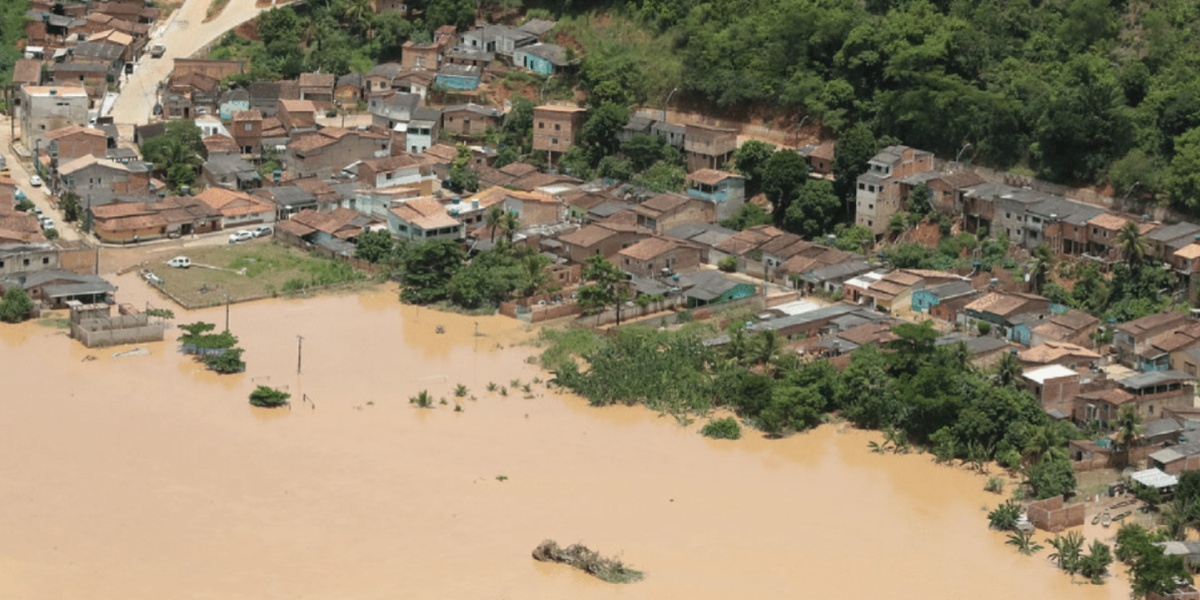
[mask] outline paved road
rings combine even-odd
[[[153,35],[147,46],[162,43],[167,50],[161,58],[152,58],[147,50],[124,85],[121,92],[110,113],[117,125],[140,125],[150,122],[158,84],[166,79],[172,70],[175,58],[187,58],[231,29],[257,16],[263,10],[255,7],[255,0],[230,0],[220,15],[212,21],[203,22],[212,0],[185,0],[184,4],[172,15],[167,24]]]
[[[34,188],[29,183],[32,170],[22,162],[18,161],[16,156],[11,150],[12,137],[9,117],[5,115],[0,115],[0,148],[11,170],[12,178],[16,181],[18,186],[45,215],[53,220],[61,239],[68,240],[77,240],[81,238],[80,234],[74,229],[73,225],[66,224],[60,211],[55,208],[51,201],[51,197],[46,191],[45,186]]]

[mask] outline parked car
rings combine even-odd
[[[239,230],[229,236],[229,243],[233,244],[239,242],[249,240],[255,238],[254,233],[248,230]]]
[[[177,256],[167,261],[167,265],[177,268],[189,268],[192,264],[190,258],[183,256]]]
[[[165,51],[165,46],[161,44],[156,44],[151,47],[150,53],[152,58],[160,58],[164,55]]]
[[[142,277],[149,283],[157,286],[161,286],[164,282],[158,276],[149,270],[143,269],[141,272]]]
[[[273,231],[272,227],[263,225],[265,226],[260,226],[253,230],[254,237],[263,237],[271,235]]]
[[[40,208],[35,206],[31,211],[38,219],[40,222],[44,218],[44,214]],[[26,198],[18,198],[18,200]]]
[[[41,227],[45,230],[55,229],[55,225],[52,219],[46,218],[41,219]]]
[[[28,196],[19,188],[16,189],[14,196],[17,201],[27,200]]]
[[[37,175],[32,175],[30,178],[30,185],[34,187],[40,187],[43,183],[42,179]]]

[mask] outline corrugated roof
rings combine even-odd
[[[701,169],[691,173],[687,177],[688,181],[692,181],[707,185],[715,185],[727,179],[734,179],[732,178],[743,179],[739,174],[712,169]]]
[[[1076,371],[1061,365],[1054,364],[1023,372],[1023,376],[1028,379],[1042,386],[1047,380],[1071,376],[1078,377],[1079,375]]]
[[[640,261],[648,261],[678,248],[682,247],[682,244],[666,238],[658,237],[648,237],[620,251],[618,255]]]

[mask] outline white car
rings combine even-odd
[[[268,236],[272,234],[272,227],[263,225],[256,228],[253,232],[255,237],[263,237]]]
[[[55,225],[52,219],[47,218],[43,218],[41,222],[41,227],[45,230],[55,229]]]
[[[239,230],[229,236],[229,243],[233,244],[239,242],[249,240],[255,238],[254,233],[248,230]]]
[[[40,187],[43,183],[42,179],[37,175],[32,175],[30,178],[30,185],[34,187]]]
[[[189,257],[183,256],[178,256],[167,261],[167,265],[172,267],[179,268],[189,268],[192,263]]]

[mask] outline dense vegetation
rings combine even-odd
[[[0,86],[6,86],[11,84],[15,62],[23,56],[21,46],[18,42],[24,37],[26,20],[25,14],[30,8],[30,0],[10,0],[0,4]],[[4,102],[0,101],[0,107]]]
[[[543,366],[555,372],[555,383],[581,395],[596,407],[618,403],[637,403],[682,417],[723,406],[771,437],[812,428],[836,412],[859,427],[886,431],[896,447],[905,447],[910,440],[926,447],[940,460],[961,459],[975,464],[994,459],[1008,467],[1025,471],[1032,494],[1040,498],[1072,493],[1076,484],[1066,451],[1067,441],[1078,434],[1072,425],[1049,421],[1034,398],[1019,387],[1020,365],[1008,354],[993,374],[972,367],[962,346],[935,347],[936,332],[928,324],[899,324],[893,331],[900,337],[885,348],[868,346],[855,351],[846,370],[839,372],[826,361],[800,362],[795,355],[781,351],[781,341],[772,330],[748,334],[742,320],[735,320],[728,330],[729,342],[715,349],[701,343],[707,333],[695,327],[668,332],[632,325],[603,337],[577,330],[543,333],[549,345],[541,356]]]
[[[244,372],[246,365],[242,359],[243,349],[237,347],[238,339],[227,330],[219,333],[212,333],[216,328],[215,324],[203,322],[196,322],[178,326],[182,332],[178,340],[184,352],[195,356],[211,370],[224,374]]]
[[[163,176],[174,190],[194,184],[197,176],[198,170],[203,161],[201,157],[204,150],[200,129],[191,121],[180,121],[168,122],[162,134],[146,140],[141,147],[143,157],[154,165],[155,173]]]
[[[24,289],[17,286],[12,286],[7,291],[2,294],[2,299],[0,299],[0,321],[12,323],[23,321],[28,318],[34,308],[34,304]]]
[[[837,134],[865,122],[876,132],[949,158],[958,155],[999,167],[1026,166],[1041,177],[1060,182],[1108,181],[1119,195],[1169,199],[1184,207],[1196,209],[1200,184],[1193,167],[1200,163],[1200,79],[1194,67],[1200,51],[1195,45],[1200,6],[1186,0],[1115,1],[1103,0],[997,0],[985,3],[962,0],[732,0],[644,0],[618,6],[602,18],[571,3],[553,3],[570,17],[559,27],[577,36],[591,58],[582,63],[581,80],[593,95],[639,103],[661,104],[670,90],[678,86],[686,100],[716,108],[757,106],[810,114]],[[600,34],[580,34],[584,28],[613,32],[622,38],[607,43]]]
[[[266,408],[274,408],[287,405],[291,396],[290,393],[279,390],[263,385],[259,385],[249,396],[249,403],[254,406]]]

